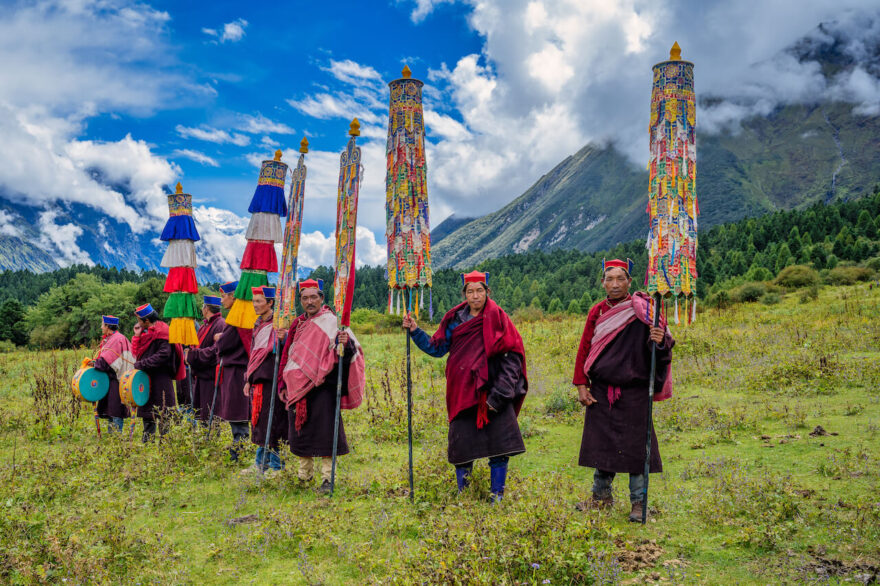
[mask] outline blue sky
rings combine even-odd
[[[388,81],[397,77],[405,62],[423,82],[427,133],[428,185],[433,225],[451,214],[470,217],[491,212],[510,202],[561,161],[588,143],[612,144],[640,168],[646,162],[651,65],[665,59],[673,42],[679,41],[685,59],[694,60],[697,96],[718,98],[697,108],[701,132],[736,132],[745,117],[770,113],[777,105],[827,99],[852,102],[854,116],[880,115],[880,67],[865,50],[880,41],[877,0],[410,0],[341,2],[160,2],[121,0],[33,0],[0,2],[0,185],[24,204],[40,208],[40,243],[66,262],[87,262],[76,227],[62,222],[52,208],[62,201],[94,206],[141,233],[159,233],[168,213],[162,189],[179,181],[194,198],[200,233],[199,258],[232,277],[243,249],[248,204],[255,186],[260,161],[281,148],[292,165],[302,136],[310,140],[301,265],[331,263],[338,160],[352,116],[362,121],[363,166],[358,237],[359,265],[384,263],[384,168]],[[826,79],[817,62],[798,60],[787,48],[804,37],[820,45],[840,41],[859,66]],[[16,234],[15,217],[0,213],[0,234]]]

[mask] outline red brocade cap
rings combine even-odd
[[[609,268],[620,268],[624,270],[628,274],[626,275],[631,275],[633,270],[634,264],[635,263],[629,258],[625,261],[618,259],[607,260],[603,259],[603,275]]]
[[[488,287],[489,273],[485,272],[480,272],[475,270],[469,273],[461,275],[462,279],[462,284],[466,286],[469,283],[483,283]]]
[[[323,291],[323,280],[308,279],[303,281],[298,282],[297,287],[299,291],[309,288],[316,288],[320,291]]]

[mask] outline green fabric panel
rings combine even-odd
[[[243,270],[234,294],[235,299],[252,300],[252,287],[259,287],[268,285],[269,283],[267,274],[255,272],[244,271]]]
[[[175,292],[170,295],[164,307],[163,314],[163,318],[185,318],[200,319],[202,316],[194,294],[183,292]]]

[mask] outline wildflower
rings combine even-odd
[[[536,563],[532,563],[531,566],[534,569],[538,569],[540,568],[540,564]]]
[[[542,582],[542,584],[550,584],[551,582],[551,580],[549,579],[544,579]]]

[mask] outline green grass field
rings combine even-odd
[[[791,292],[777,305],[747,304],[701,314],[695,325],[674,328],[675,396],[654,409],[665,472],[651,480],[652,519],[645,527],[627,522],[626,476],[615,481],[617,505],[611,512],[578,513],[573,505],[589,496],[592,471],[576,466],[583,416],[569,381],[583,322],[580,316],[519,323],[526,345],[531,387],[520,418],[528,452],[512,460],[506,499],[498,506],[488,505],[488,470],[484,461],[476,466],[473,487],[456,495],[453,469],[446,461],[443,361],[413,354],[416,502],[407,499],[404,334],[362,334],[367,358],[367,398],[359,410],[344,413],[352,454],[340,459],[337,493],[332,500],[296,486],[292,472],[260,483],[240,478],[227,456],[228,428],[212,442],[179,420],[161,442],[144,445],[127,435],[97,438],[89,407],[70,400],[69,378],[86,351],[0,354],[0,581],[7,583],[244,583],[265,584],[466,583],[535,584],[668,582],[679,584],[861,583],[880,579],[880,290],[860,286],[822,289],[817,300]]]

